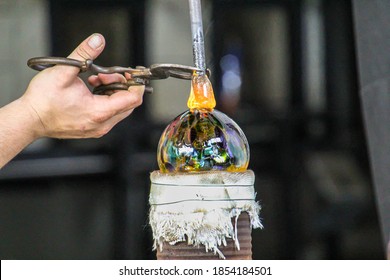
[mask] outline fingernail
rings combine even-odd
[[[88,40],[88,44],[91,48],[96,49],[98,49],[103,43],[103,42],[102,38],[98,35],[94,35]]]

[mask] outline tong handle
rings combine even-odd
[[[41,71],[50,67],[52,67],[56,65],[64,65],[73,66],[79,68],[83,73],[83,68],[85,72],[87,68],[87,62],[85,61],[81,61],[73,59],[60,57],[36,57],[34,58],[30,58],[27,62],[28,67],[38,71]]]
[[[41,71],[56,65],[63,65],[76,67],[80,69],[80,72],[90,71],[94,74],[102,73],[106,74],[110,74],[117,73],[123,74],[126,72],[130,73],[140,72],[141,70],[131,68],[121,67],[122,66],[103,67],[93,64],[93,61],[91,60],[82,61],[74,59],[61,57],[36,57],[28,60],[27,65],[34,70]],[[135,79],[128,80],[127,83],[114,83],[106,85],[101,85],[93,89],[93,94],[104,95],[111,95],[114,90],[128,90],[129,86],[145,85],[147,80],[140,78],[133,78]],[[150,87],[145,87],[145,93],[150,93],[154,90]]]
[[[81,73],[82,72],[90,71],[94,74],[102,73],[107,74],[120,73],[124,73],[126,72],[131,73],[140,72],[140,70],[128,67],[116,66],[108,67],[104,67],[93,64],[93,60],[88,59],[84,61],[69,58],[59,57],[36,57],[28,60],[27,65],[31,68],[35,70],[40,71],[56,65],[60,65],[73,66],[79,68]]]
[[[140,86],[144,84],[133,82],[135,81],[130,80],[126,83],[113,83],[105,85],[101,85],[93,89],[93,93],[99,95],[112,95],[114,90],[127,90],[131,86]],[[149,86],[145,86],[145,93],[153,93],[153,88]]]

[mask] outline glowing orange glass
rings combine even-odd
[[[216,102],[211,82],[206,75],[199,75],[195,74],[192,79],[191,92],[188,100],[187,105],[190,110],[200,109],[213,110],[216,105]]]

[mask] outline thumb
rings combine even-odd
[[[68,57],[74,59],[82,61],[89,59],[93,60],[99,56],[103,50],[105,45],[105,40],[103,36],[101,34],[95,33],[90,36],[81,43]],[[80,69],[72,67],[67,67],[76,73],[78,73]]]

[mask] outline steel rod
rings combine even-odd
[[[204,41],[203,26],[202,19],[201,4],[200,0],[189,0],[189,4],[191,24],[192,41],[193,51],[193,58],[195,67],[201,69],[203,73],[201,74],[206,74],[206,65],[205,52]]]

